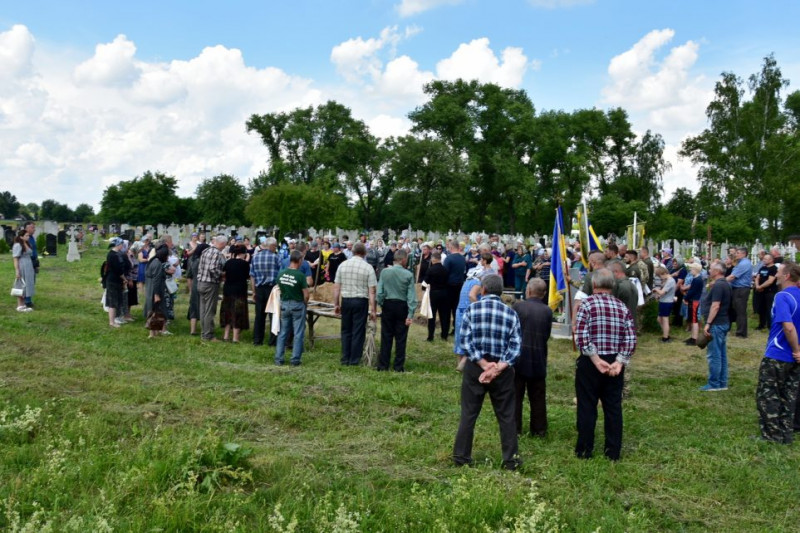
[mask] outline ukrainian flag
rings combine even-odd
[[[579,239],[581,250],[581,260],[585,268],[589,269],[588,257],[592,251],[603,251],[599,241],[588,219],[588,215],[585,204],[577,206],[577,216],[579,228]]]
[[[564,271],[566,263],[566,245],[564,236],[562,207],[558,207],[557,209],[553,236],[549,285],[548,304],[554,311],[563,299],[563,294],[567,289],[565,273]]]

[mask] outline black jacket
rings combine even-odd
[[[519,317],[522,335],[521,353],[514,367],[516,374],[526,379],[545,379],[547,372],[547,358],[548,350],[547,345],[551,332],[553,315],[551,310],[541,299],[529,299],[515,303],[514,308]]]

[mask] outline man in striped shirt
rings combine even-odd
[[[604,453],[609,459],[617,461],[620,457],[623,424],[622,409],[622,392],[624,381],[624,370],[637,344],[634,322],[630,312],[625,305],[611,294],[615,284],[614,276],[608,269],[600,268],[592,274],[592,295],[580,301],[575,322],[576,341],[580,352],[576,365],[575,383],[577,400],[577,423],[578,437],[575,453],[578,458],[591,458],[593,451],[598,399],[602,400],[605,422],[605,438]]]
[[[514,471],[521,463],[518,454],[518,445],[515,416],[514,364],[519,356],[521,344],[521,334],[519,318],[515,312],[500,300],[504,283],[499,275],[487,275],[482,280],[482,299],[470,305],[463,316],[459,334],[462,347],[469,360],[463,371],[461,390],[461,417],[453,452],[453,461],[457,466],[472,464],[472,448],[475,423],[480,412],[485,395],[489,394],[499,424],[504,468]]]

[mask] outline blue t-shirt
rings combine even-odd
[[[772,310],[772,323],[765,353],[765,357],[785,362],[793,362],[792,351],[783,331],[783,322],[792,322],[797,330],[800,331],[800,287],[791,286],[775,294]]]

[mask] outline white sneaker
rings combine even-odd
[[[23,305],[24,306],[19,306],[15,309],[19,312],[25,312],[29,310],[30,309],[25,306]]]
[[[119,325],[123,325],[126,323],[123,319],[119,318],[115,318],[114,321],[115,323]]]

